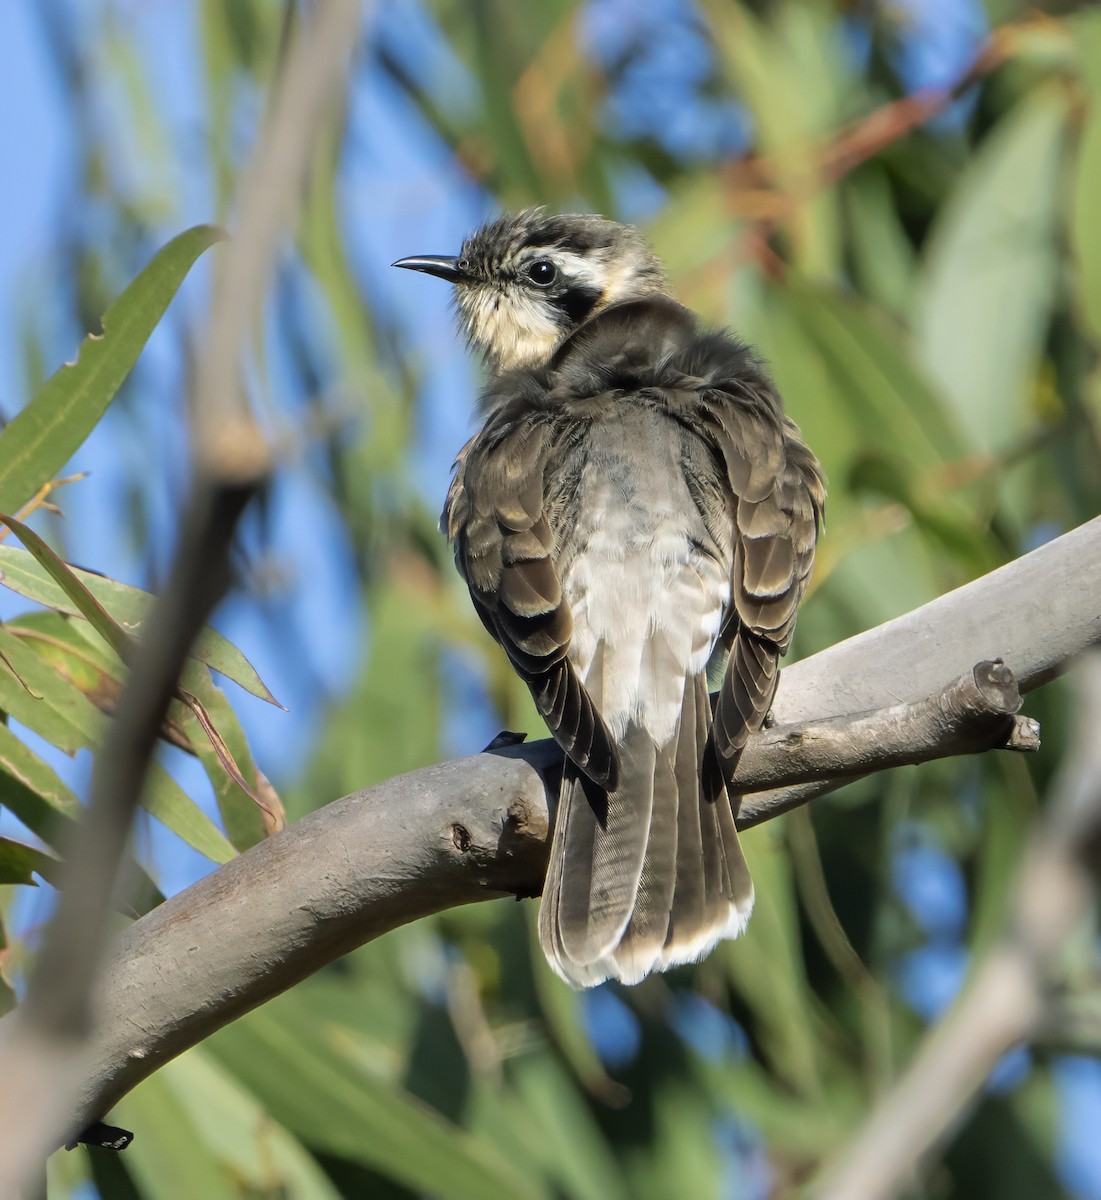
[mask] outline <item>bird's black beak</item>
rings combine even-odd
[[[459,283],[468,279],[468,273],[459,267],[460,261],[457,257],[441,256],[413,256],[396,260],[391,266],[418,271],[432,275],[452,283]]]

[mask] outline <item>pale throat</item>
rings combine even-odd
[[[525,295],[511,296],[493,293],[464,297],[460,304],[462,322],[472,343],[484,351],[495,367],[502,370],[536,365],[547,361],[568,331],[557,317],[539,298]]]
[[[571,328],[543,295],[519,289],[483,286],[461,291],[456,297],[462,324],[470,341],[485,353],[495,368],[502,370],[533,366],[547,362]],[[577,256],[559,253],[555,258],[561,268],[568,268],[568,278],[600,290],[601,294],[589,316],[618,301],[659,291],[659,279],[648,277],[634,261],[612,262],[590,261]]]

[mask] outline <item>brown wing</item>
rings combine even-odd
[[[778,661],[790,644],[798,608],[810,575],[825,496],[821,467],[801,440],[796,425],[781,414],[776,397],[749,388],[732,397],[720,392],[707,397],[705,409],[712,440],[722,460],[734,498],[731,598],[722,638],[729,647],[729,658],[714,710],[709,743],[724,777],[729,780],[749,734],[760,727],[770,707],[778,680]]]
[[[457,566],[466,581],[479,616],[527,684],[540,714],[572,761],[599,786],[615,788],[618,762],[609,732],[566,655],[574,628],[571,613],[563,598],[553,559],[555,540],[545,507],[544,474],[553,439],[549,423],[522,417],[511,425],[492,422],[460,451],[441,523],[454,548]]]

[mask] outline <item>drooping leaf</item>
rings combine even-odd
[[[0,434],[0,511],[15,512],[32,497],[41,485],[57,475],[97,423],[132,368],[141,351],[194,262],[208,248],[226,236],[221,230],[205,225],[185,231],[163,247],[103,315],[103,334],[87,336],[74,363],[62,366]]]
[[[30,553],[11,546],[0,545],[0,583],[17,593],[55,610],[73,615],[82,615],[74,602]],[[153,596],[141,590],[78,568],[70,567],[71,573],[112,618],[129,633],[139,634],[155,600]],[[281,707],[243,654],[214,629],[207,627],[200,634],[192,648],[192,655],[254,695],[276,706]]]
[[[125,674],[125,667],[115,654],[108,649],[97,635],[87,636],[81,631],[89,628],[83,620],[54,611],[34,611],[19,615],[6,623],[7,632],[70,682],[102,712],[113,713]]]
[[[236,856],[236,851],[213,822],[160,763],[153,761],[140,802],[142,807],[190,845],[215,863],[226,863]]]
[[[101,744],[107,718],[73,683],[40,657],[20,638],[0,625],[0,648],[44,699],[36,700],[5,671],[0,668],[0,703],[19,720],[68,753],[84,748],[95,750]],[[210,819],[175,781],[162,765],[153,761],[141,799],[141,805],[196,849],[218,863],[234,858],[235,851]]]
[[[283,827],[279,797],[261,784],[242,729],[223,692],[215,686],[205,665],[190,659],[182,677],[188,691],[198,695],[214,735],[213,739],[181,703],[174,702],[162,726],[161,738],[202,760],[213,786],[229,839],[239,851],[263,839],[267,830],[257,811],[257,798],[241,791],[216,752],[220,744],[230,764],[252,782],[251,788],[275,814],[270,829]],[[104,714],[113,715],[125,677],[125,667],[81,619],[51,611],[24,614],[8,623],[3,631],[62,677]],[[83,744],[77,733],[75,745]],[[4,683],[0,676],[0,694]]]
[[[632,1194],[583,1094],[573,1085],[568,1073],[555,1055],[545,1053],[528,1055],[517,1067],[516,1078],[517,1095],[524,1101],[524,1118],[534,1118],[538,1130],[537,1147],[531,1147],[541,1164],[563,1193],[582,1200],[615,1200]],[[684,1195],[707,1194],[688,1189]]]
[[[239,850],[247,849],[285,823],[282,803],[274,790],[268,788],[252,757],[246,736],[234,711],[224,692],[214,684],[209,669],[203,664],[192,661],[185,669],[181,682],[184,688],[198,698],[231,758],[252,788],[264,801],[264,808],[272,810],[277,816],[269,823],[251,795],[242,790],[228,774],[211,741],[199,727],[195,714],[177,701],[170,708],[170,719],[177,721],[190,749],[202,763],[211,784],[228,839]]]
[[[80,614],[91,624],[120,658],[126,661],[134,646],[134,640],[104,608],[74,572],[48,545],[37,533],[15,518],[0,513],[0,520],[16,534],[38,563],[61,589]]]
[[[77,816],[80,805],[76,797],[52,769],[4,724],[0,724],[0,805],[10,810],[31,832],[48,844],[56,846],[59,830]]]
[[[136,1113],[143,1112],[142,1096],[150,1083],[157,1079],[176,1098],[204,1144],[235,1180],[241,1181],[253,1191],[269,1195],[279,1193],[297,1200],[341,1200],[338,1192],[303,1146],[286,1130],[277,1124],[255,1097],[202,1047],[196,1047],[143,1083],[133,1096]]]
[[[128,660],[137,643],[133,635],[129,633],[110,615],[68,565],[32,530],[14,518],[0,514],[0,520],[16,533],[33,556],[76,607],[80,613],[124,662]],[[182,689],[177,688],[177,696],[193,713],[227,774],[265,813],[273,828],[279,828],[277,811],[269,809],[242,774],[215,726],[196,697]],[[154,814],[169,824],[184,817],[177,804],[168,804],[168,797],[160,794],[164,789],[163,779],[159,788],[150,795],[150,801],[159,808]],[[205,836],[200,823],[190,820],[191,836],[202,836],[207,853],[214,844]]]
[[[822,1048],[814,1029],[815,1005],[800,950],[796,901],[790,867],[774,832],[767,826],[744,837],[744,847],[757,890],[754,914],[745,934],[735,942],[720,943],[716,951],[752,1012],[760,1041],[773,1072],[801,1097],[822,1096]]]
[[[239,1200],[242,1193],[230,1173],[199,1137],[190,1113],[164,1082],[158,1073],[143,1082],[140,1090],[124,1098],[115,1110],[117,1121],[136,1132],[135,1141],[119,1159],[144,1196],[156,1197],[160,1200],[189,1200],[200,1195],[215,1200]]]
[[[67,754],[72,755],[82,748],[89,748],[96,744],[103,727],[99,713],[92,709],[81,692],[30,649],[6,627],[0,625],[0,650],[12,670],[0,665],[0,706],[17,720]]]
[[[855,421],[861,442],[901,452],[913,463],[929,464],[962,453],[967,443],[954,413],[949,413],[920,369],[911,361],[908,349],[889,324],[846,297],[790,281],[785,297],[833,372],[838,390],[846,399],[849,419]]]
[[[179,698],[194,716],[212,748],[225,773],[256,805],[264,814],[266,821],[273,832],[283,828],[286,820],[280,810],[269,807],[265,797],[261,796],[252,783],[245,778],[232,753],[208,714],[203,704],[193,693],[182,688],[177,690]]]

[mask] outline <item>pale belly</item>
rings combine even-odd
[[[567,533],[571,551],[562,574],[563,593],[573,613],[574,631],[568,654],[614,736],[621,736],[629,721],[643,725],[660,746],[676,736],[686,678],[705,672],[730,595],[730,562],[709,535],[685,484],[673,439],[666,444],[643,441],[644,455],[620,448],[636,429],[606,431],[604,445],[595,445],[580,481],[576,527]]]

